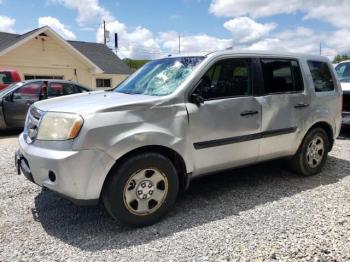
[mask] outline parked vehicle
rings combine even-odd
[[[65,95],[80,93],[90,91],[88,88],[76,83],[70,81],[56,80],[29,80],[27,81],[22,81],[11,85],[1,91],[0,92],[0,129],[19,128],[23,128],[27,112],[29,108],[33,103],[38,101]]]
[[[21,81],[21,78],[19,74],[16,70],[4,70],[0,69],[0,91],[4,89],[11,84],[14,83]]]
[[[29,111],[24,132],[19,137],[19,150],[16,154],[16,165],[29,180],[58,193],[79,204],[96,204],[101,200],[111,216],[124,222],[140,226],[154,223],[171,209],[179,192],[187,188],[190,180],[201,175],[278,158],[288,158],[294,171],[305,176],[313,175],[321,171],[340,129],[341,119],[341,89],[332,66],[327,58],[319,56],[257,52],[236,52],[229,50],[211,53],[205,56],[188,56],[170,57],[149,62],[114,90],[84,94],[35,103]]]
[[[336,65],[335,69],[340,80],[341,85],[343,93],[343,106],[342,121],[342,125],[345,129],[350,127],[350,61],[344,61]]]

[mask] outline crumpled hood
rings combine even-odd
[[[95,91],[97,92],[91,92],[79,94],[64,96],[56,98],[46,100],[35,103],[35,107],[41,110],[45,111],[66,112],[77,113],[82,115],[91,113],[100,112],[104,112],[129,109],[144,107],[148,107],[153,105],[157,103],[162,98],[153,96],[139,95],[133,95],[115,92]]]

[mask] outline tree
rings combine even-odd
[[[150,61],[148,60],[137,60],[126,58],[122,60],[125,62],[123,63],[125,63],[130,67],[132,71],[135,71],[141,67],[146,63]]]
[[[346,60],[350,60],[350,56],[346,54],[340,55],[339,54],[335,56],[333,60],[333,63],[339,63]]]

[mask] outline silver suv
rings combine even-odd
[[[340,130],[341,120],[341,89],[333,68],[328,59],[323,57],[285,53],[281,54],[262,52],[236,52],[228,50],[216,52],[203,56],[186,56],[172,57],[151,61],[114,89],[68,96],[35,103],[29,110],[24,131],[19,138],[20,149],[16,154],[16,167],[32,182],[56,192],[74,202],[82,204],[95,204],[102,201],[110,215],[124,222],[136,225],[146,225],[156,222],[173,206],[179,192],[187,188],[190,180],[200,175],[283,157],[289,160],[291,168],[302,175],[307,176],[320,172]]]

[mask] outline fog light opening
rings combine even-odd
[[[49,171],[49,172],[48,176],[50,181],[53,182],[57,181],[56,180],[56,176],[54,172],[53,171]]]

